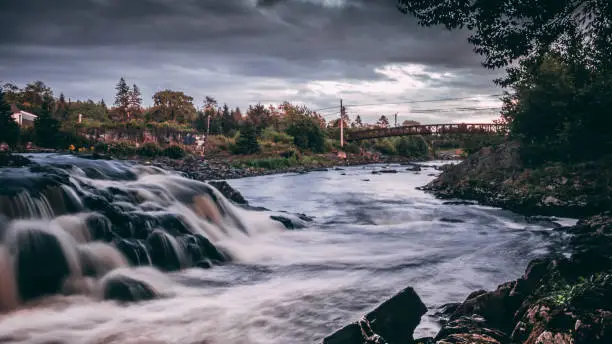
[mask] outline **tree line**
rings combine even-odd
[[[469,41],[474,47],[474,51],[483,56],[483,66],[490,69],[506,68],[506,76],[495,81],[506,90],[501,121],[509,124],[511,137],[521,141],[523,161],[535,165],[550,161],[576,162],[604,157],[612,152],[612,110],[612,17],[612,2],[608,0],[553,1],[541,0],[466,1],[446,0],[434,1],[408,0],[398,0],[398,8],[404,13],[415,17],[421,26],[444,26],[450,30],[467,29],[470,34]]]

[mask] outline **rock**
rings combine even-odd
[[[416,165],[413,166],[406,169],[407,171],[418,172],[419,172],[423,169],[420,166]]]
[[[463,223],[466,222],[460,219],[445,218],[441,218],[440,220],[441,222],[454,223]]]
[[[399,172],[397,170],[389,169],[384,169],[380,171],[380,173],[389,174],[395,174]]]
[[[562,204],[562,202],[557,198],[552,196],[548,196],[544,198],[542,202],[544,206],[558,206]]]
[[[243,205],[248,205],[248,203],[240,193],[229,185],[226,181],[211,181],[207,182],[218,190],[227,198],[235,203]]]
[[[475,315],[470,316],[462,316],[446,324],[437,335],[435,338],[437,344],[445,343],[478,344],[498,344],[507,342],[507,335],[500,331],[489,327],[485,319],[482,317]]]
[[[408,287],[380,305],[368,314],[360,321],[347,326],[322,340],[324,344],[363,344],[365,340],[363,333],[371,340],[378,337],[380,343],[397,344],[408,344],[414,342],[413,334],[415,329],[418,325],[422,316],[426,313],[427,309],[412,287]]]
[[[105,300],[112,300],[122,302],[136,302],[150,300],[160,297],[159,296],[158,292],[150,285],[144,281],[122,274],[115,274],[105,277],[102,281],[102,295]]]
[[[33,164],[34,163],[30,160],[20,155],[10,154],[0,152],[0,167],[10,167],[15,168],[29,166]]]
[[[292,221],[292,220],[286,217],[275,215],[271,215],[270,218],[281,223],[285,226],[286,229],[296,229],[303,228],[306,227],[302,224],[296,221]]]

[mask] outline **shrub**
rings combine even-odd
[[[138,150],[138,154],[141,156],[148,157],[152,158],[161,155],[162,151],[159,146],[155,143],[151,142],[148,142],[141,146]]]
[[[272,169],[278,169],[285,168],[297,165],[297,161],[294,156],[291,158],[270,158],[250,160],[245,162],[244,161],[244,165],[255,168]]]
[[[402,137],[398,139],[395,147],[397,154],[401,156],[406,157],[422,158],[428,156],[428,146],[425,140],[422,136],[413,136],[409,137]]]
[[[294,141],[294,137],[283,132],[279,132],[275,130],[271,127],[268,127],[262,132],[261,137],[262,140],[269,141],[277,143],[292,144]]]
[[[238,138],[235,146],[234,153],[239,154],[253,154],[259,152],[261,149],[257,140],[257,137],[255,127],[249,125],[245,125],[242,129]]]
[[[344,151],[348,153],[355,154],[360,154],[361,150],[361,149],[358,144],[352,143],[346,143],[344,147]]]
[[[109,150],[109,146],[106,144],[102,142],[99,142],[94,145],[94,152],[97,153],[105,153]]]
[[[181,147],[177,145],[172,145],[164,149],[163,154],[163,155],[172,159],[179,159],[184,158],[186,154],[185,150]]]
[[[383,139],[378,141],[377,141],[375,145],[374,146],[375,149],[384,154],[389,155],[393,155],[397,154],[397,152],[395,146],[391,140],[389,139]]]
[[[310,149],[314,152],[319,153],[323,153],[325,150],[325,134],[318,123],[317,119],[306,116],[299,116],[294,122],[290,123],[287,129],[287,134],[293,136],[295,145],[301,149]]]
[[[130,156],[135,155],[136,151],[136,148],[131,144],[127,142],[117,142],[110,145],[109,149],[109,153],[113,155],[120,156]]]

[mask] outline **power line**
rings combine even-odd
[[[473,96],[471,97],[446,98],[442,99],[422,100],[405,101],[395,102],[381,103],[359,104],[349,105],[345,105],[345,107],[363,107],[370,106],[389,105],[393,105],[410,104],[417,103],[440,102],[447,101],[466,100],[476,98]],[[492,97],[501,96],[504,94],[497,94],[493,95],[489,95],[484,97]]]

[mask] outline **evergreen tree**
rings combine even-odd
[[[233,131],[237,128],[237,123],[234,116],[231,112],[227,104],[224,104],[223,108],[222,109],[222,123],[223,133],[227,135],[228,134]]]
[[[141,113],[142,109],[142,98],[141,93],[139,87],[135,84],[134,84],[131,91],[130,90],[129,99],[129,108],[128,112],[133,115],[136,115]]]
[[[200,111],[198,111],[196,119],[193,124],[193,127],[200,132],[206,132],[207,128],[207,118],[204,112]]]
[[[389,122],[388,118],[384,115],[382,115],[377,122],[377,126],[381,128],[389,128]]]
[[[55,118],[60,121],[67,121],[69,116],[68,105],[68,104],[65,99],[64,93],[60,93],[60,96],[57,105],[55,113]]]
[[[34,143],[40,147],[51,148],[57,148],[60,124],[52,115],[53,103],[53,98],[49,96],[45,96],[42,101],[41,109],[37,117],[34,122]]]
[[[130,97],[130,89],[126,82],[124,78],[122,77],[119,82],[115,88],[117,90],[114,105],[116,106],[119,113],[124,119],[128,119],[129,115]]]
[[[354,121],[351,126],[354,128],[359,128],[363,127],[363,124],[360,115],[357,115]]]
[[[102,98],[99,103],[99,105],[105,109],[106,110],[108,109],[105,102],[103,98]]]
[[[240,154],[252,154],[256,153],[260,151],[260,147],[257,138],[256,127],[249,123],[244,125],[241,129],[240,134],[236,142],[235,153]]]
[[[19,137],[19,126],[13,119],[10,105],[5,100],[4,92],[0,88],[0,143],[5,142],[11,147],[15,147],[18,141]]]

